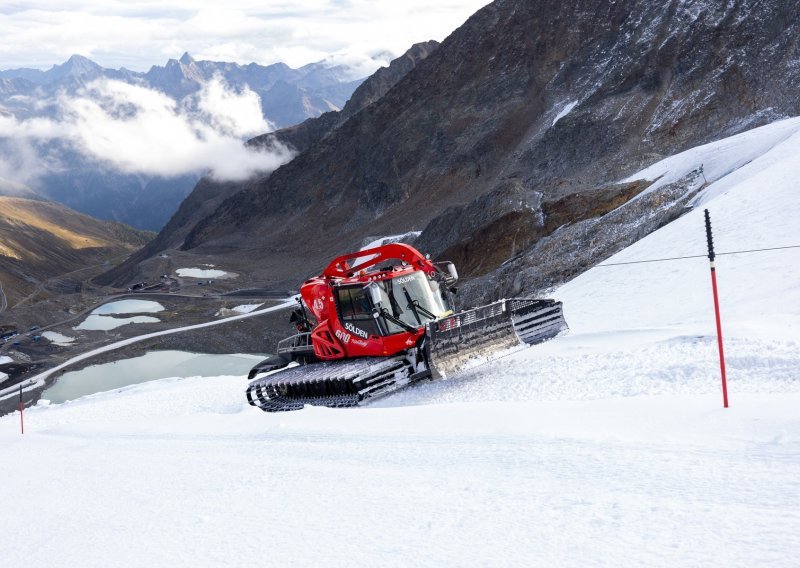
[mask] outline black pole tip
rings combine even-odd
[[[705,208],[704,212],[706,232],[707,237],[708,255],[709,260],[713,262],[715,258],[713,243],[713,238],[711,226],[710,215],[709,210]]]

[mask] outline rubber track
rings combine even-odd
[[[413,370],[404,357],[369,358],[308,364],[284,369],[250,383],[246,392],[249,403],[268,412],[275,412],[301,409],[306,404],[331,407],[346,407],[357,406],[363,401],[387,394],[408,384]]]

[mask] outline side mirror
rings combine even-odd
[[[454,281],[458,280],[458,273],[456,268],[454,264],[452,263],[447,263],[447,269],[448,273]]]
[[[447,261],[438,263],[437,268],[441,271],[446,273],[446,281],[449,285],[455,283],[458,279],[458,274],[457,270],[455,266],[452,262]]]

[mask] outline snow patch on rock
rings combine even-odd
[[[232,308],[222,308],[216,312],[215,316],[222,316],[227,317],[238,314],[247,314],[257,309],[263,305],[263,303],[259,304],[251,304],[239,305]]]
[[[555,117],[550,127],[555,126],[558,121],[569,113],[578,103],[578,101],[573,101],[566,104],[562,109]]]

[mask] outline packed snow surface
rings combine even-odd
[[[0,356],[0,364],[5,364],[14,362],[12,361],[14,360],[10,357],[6,356]]]
[[[705,258],[594,268],[554,292],[564,303],[570,334],[533,348],[515,351],[453,379],[419,385],[360,409],[309,408],[295,413],[267,414],[246,405],[244,376],[170,378],[25,411],[26,435],[19,435],[19,413],[0,418],[0,448],[4,457],[4,507],[14,515],[4,526],[4,560],[11,565],[102,566],[180,565],[481,566],[797,566],[800,539],[800,248],[717,257],[731,408],[723,409],[708,264]],[[699,198],[712,215],[718,252],[800,244],[800,141],[790,135],[724,176],[715,176]],[[607,264],[705,253],[702,210],[697,208],[603,263]]]
[[[128,299],[111,302],[103,305],[90,312],[93,314],[103,315],[124,314],[147,313],[157,313],[165,310],[164,306],[157,302],[148,300]]]
[[[185,268],[181,268],[176,271],[179,277],[202,278],[221,278],[229,274],[227,272],[215,269]]]
[[[664,185],[674,182],[693,170],[702,167],[704,179],[714,185],[699,196],[698,205],[711,200],[737,185],[760,176],[766,181],[778,181],[783,179],[787,173],[794,170],[788,162],[796,160],[800,130],[800,116],[775,122],[731,137],[693,148],[665,159],[627,178],[623,183],[641,179],[658,180],[641,195],[651,192]],[[757,197],[759,191],[755,189],[752,198]]]

